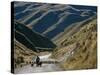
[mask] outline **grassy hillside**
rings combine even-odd
[[[89,69],[96,68],[97,66],[97,21],[96,17],[94,18],[90,21],[89,22],[84,24],[84,25],[77,30],[79,31],[75,33],[69,37],[65,37],[61,43],[60,43],[59,47],[55,49],[52,55],[52,57],[60,60],[61,61],[61,65],[65,70],[74,69]]]
[[[33,51],[29,49],[25,46],[16,40],[14,38],[14,64],[15,68],[16,68],[26,65],[30,62],[31,62],[33,57],[37,55],[38,54]]]
[[[65,41],[66,37],[70,37],[74,34],[79,31],[79,29],[85,25],[89,22],[93,20],[95,17],[96,16],[93,16],[83,21],[74,23],[70,25],[66,28],[65,28],[64,32],[61,33],[51,40],[54,41],[55,44],[59,46],[59,45],[64,42],[61,41]]]

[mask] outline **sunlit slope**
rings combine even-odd
[[[22,65],[27,65],[28,63],[32,61],[33,57],[37,55],[37,53],[36,53],[32,50],[31,50],[24,45],[19,42],[15,39],[14,40],[14,67],[17,68],[22,66],[20,65],[24,66]]]
[[[61,41],[65,41],[66,38],[70,37],[74,34],[78,32],[80,28],[87,24],[89,22],[96,18],[96,15],[93,16],[83,21],[74,23],[69,26],[63,30],[65,31],[63,32],[62,32],[52,39],[52,41],[57,45],[59,46],[64,43]]]
[[[52,57],[57,58],[55,59],[60,59],[62,63],[61,64],[63,68],[67,70],[70,69],[89,69],[96,68],[97,66],[97,21],[96,17],[91,21],[90,21],[78,30],[78,32],[69,37],[65,37],[67,38],[65,39],[64,40],[61,44],[59,48],[55,49]]]

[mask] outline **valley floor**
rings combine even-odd
[[[38,72],[36,73],[41,72],[49,72],[58,71],[62,71],[63,69],[56,64],[52,63],[53,64],[43,64],[42,67],[36,67],[36,65],[35,63],[33,67],[32,68],[30,63],[30,65],[23,66],[25,67],[15,69],[15,74],[19,74],[28,73],[34,73]],[[42,61],[45,60],[49,60],[54,61],[54,59],[50,59],[49,56],[52,54],[47,54],[49,55],[40,56],[40,58]]]
[[[62,70],[60,67],[55,64],[43,64],[42,67],[35,67],[37,66],[31,67],[31,65],[28,65],[21,68],[15,69],[15,74],[19,74],[30,73],[34,73],[38,72],[36,73],[41,72],[47,72],[60,71]]]

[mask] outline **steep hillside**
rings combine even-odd
[[[33,57],[37,55],[37,53],[36,53],[32,50],[31,50],[16,40],[14,38],[14,64],[15,68],[22,67],[20,66],[26,65],[30,62],[31,62]]]
[[[20,43],[22,43],[27,46],[27,47],[36,51],[36,50],[39,50],[39,49],[41,50],[44,49],[44,50],[50,50],[54,48],[57,46],[55,44],[54,45],[52,41],[50,41],[51,40],[41,35],[39,33],[33,31],[24,25],[24,24],[22,24],[16,21],[15,21],[15,38],[16,38],[16,40],[18,40]],[[36,47],[34,48],[34,47]],[[36,49],[35,49],[36,48]]]
[[[37,51],[37,49],[36,49],[34,44],[32,43],[31,42],[25,35],[17,31],[15,31],[15,37],[19,42],[23,44],[28,48],[32,50]]]
[[[79,29],[78,28],[78,32],[74,33],[72,36],[68,37],[65,38],[64,41],[61,42],[58,48],[55,49],[52,55],[52,57],[60,60],[61,64],[61,65],[65,70],[74,69],[90,69],[97,68],[97,21],[96,16],[95,18],[88,22],[89,23],[84,24],[84,26]]]
[[[92,21],[95,17],[96,19],[96,15],[93,16],[83,21],[74,23],[69,26],[63,30],[65,31],[63,32],[62,32],[52,39],[52,40],[57,46],[61,46],[59,45],[63,43],[62,41],[63,41],[67,38],[65,37],[70,37],[74,34],[79,31],[79,29],[89,22],[90,21]]]
[[[74,23],[82,22],[87,19],[91,17],[96,14],[97,10],[97,7],[95,6],[88,6],[76,5],[72,5],[66,4],[68,5],[62,4],[53,4],[43,3],[27,2],[29,3],[25,2],[13,2],[15,3],[14,6],[15,10],[13,11],[15,11],[14,16],[15,14],[15,19],[22,23],[23,23],[28,27],[33,30],[49,38],[49,39],[53,39],[60,34],[64,32],[65,29],[69,26]]]

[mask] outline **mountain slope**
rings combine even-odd
[[[28,28],[30,29],[24,25],[16,21],[15,21],[15,31],[18,31],[16,32],[16,36],[15,37],[19,42],[23,43],[24,45],[27,45],[28,48],[30,43],[30,47],[33,47],[31,49],[33,48],[34,51],[34,46],[38,51],[39,49],[43,49],[46,50],[47,49],[47,50],[50,50],[56,47],[56,45],[52,43],[52,41],[50,41],[49,39],[39,34],[39,33],[37,33]],[[28,41],[29,42],[29,44],[25,43],[25,40],[28,40],[26,42]],[[20,34],[19,36],[18,34]],[[21,37],[23,37],[21,38]],[[24,39],[26,39],[24,40]]]
[[[52,40],[56,45],[61,46],[59,45],[63,44],[63,42],[64,42],[67,37],[71,37],[74,33],[78,32],[81,27],[82,27],[90,21],[92,21],[95,17],[96,19],[96,15],[93,16],[83,21],[74,23],[69,26],[66,28],[65,28],[64,32],[62,32],[52,39]],[[62,43],[61,43],[61,42],[62,42]]]
[[[63,33],[66,28],[70,25],[74,23],[81,22],[91,17],[96,14],[97,10],[96,6],[89,6],[75,5],[71,5],[67,4],[69,5],[61,4],[52,4],[42,3],[28,2],[30,3],[24,2],[15,2],[14,8],[15,8],[14,12],[15,10],[14,16],[15,14],[15,19],[22,23],[23,23],[32,30],[33,30],[49,38],[49,39],[53,39],[60,34]],[[19,9],[20,7],[20,11]]]
[[[62,67],[66,70],[73,69],[90,69],[97,68],[97,19],[95,18],[91,21],[90,21],[78,30],[78,32],[73,34],[71,37],[67,37],[63,42],[61,45],[61,46],[54,50],[52,57],[56,58],[57,59],[61,59],[61,63]]]
[[[14,47],[15,45],[14,50],[14,67],[17,68],[21,66],[21,65],[24,66],[22,65],[27,65],[28,63],[32,61],[33,57],[37,55],[37,53],[36,53],[32,50],[31,50],[24,45],[19,42],[15,39],[14,40]]]
[[[15,37],[19,42],[23,44],[28,48],[32,50],[37,51],[34,44],[23,34],[17,31],[15,31]]]

